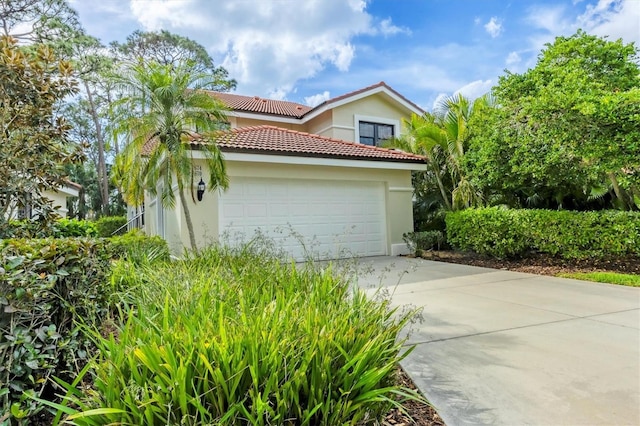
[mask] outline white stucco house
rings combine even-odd
[[[55,190],[44,190],[41,195],[51,201],[51,207],[55,208],[59,216],[64,218],[67,217],[68,212],[67,205],[67,197],[78,197],[81,190],[82,186],[74,182],[67,180],[65,183]],[[12,219],[29,219],[38,213],[32,207],[29,202],[30,198],[29,194],[27,194],[22,206],[18,206],[14,203],[10,205],[8,216]]]
[[[334,258],[349,255],[365,256],[402,254],[408,251],[402,235],[413,230],[411,171],[425,169],[424,158],[409,153],[381,148],[380,144],[384,139],[402,134],[401,119],[425,112],[384,83],[380,83],[328,100],[313,108],[295,103],[226,93],[209,92],[231,108],[227,114],[230,128],[217,142],[224,155],[230,180],[229,189],[216,193],[206,192],[201,201],[188,200],[198,244],[204,245],[223,237],[231,241],[251,239],[258,230],[272,238],[297,260],[305,255],[305,245],[321,257]],[[172,209],[163,208],[157,198],[145,196],[145,232],[150,235],[160,235],[166,239],[173,250],[178,252],[189,245],[186,223],[179,203]],[[198,152],[198,143],[191,146],[196,167],[204,168],[203,153]]]

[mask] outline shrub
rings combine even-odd
[[[29,396],[39,396],[49,399],[54,399],[50,378],[54,376],[65,378],[73,377],[87,360],[92,345],[79,330],[76,322],[80,321],[91,326],[99,323],[106,313],[108,294],[106,286],[110,260],[103,242],[84,239],[43,239],[39,240],[5,240],[0,243],[0,402],[4,412],[10,411],[14,420],[29,423],[29,418],[42,410],[43,406]]]
[[[441,231],[433,230],[435,231],[426,231],[406,233],[403,235],[403,239],[410,249],[418,254],[422,251],[427,250],[439,250],[448,246],[445,233]]]
[[[493,207],[481,209],[470,209],[449,213],[446,218],[448,242],[458,248],[498,257],[508,257],[523,256],[531,252],[540,252],[569,259],[602,258],[613,256],[640,256],[640,213],[617,211],[598,211],[586,212],[539,210],[512,210]]]
[[[332,274],[330,267],[319,269],[288,264],[245,247],[241,249],[212,248],[168,266],[138,269],[150,284],[135,287],[136,308],[114,338],[102,339],[100,359],[96,366],[95,393],[85,396],[75,391],[72,400],[85,414],[66,407],[67,420],[82,424],[244,424],[261,425],[274,424],[323,425],[356,424],[381,418],[395,401],[395,395],[418,396],[394,384],[395,365],[409,352],[401,352],[403,341],[397,341],[399,332],[411,318],[411,314],[401,314],[390,308],[388,302],[370,300],[361,290],[353,290],[348,282]]]
[[[16,239],[25,238],[44,238],[53,237],[57,238],[78,237],[94,237],[98,235],[98,231],[95,224],[89,221],[83,220],[61,218],[44,227],[39,221],[29,220],[10,220],[3,229],[3,233],[0,237],[1,239],[12,238]]]
[[[139,231],[133,230],[121,236],[116,236],[109,239],[109,245],[111,253],[114,258],[124,259],[139,265],[156,261],[168,261],[170,257],[169,249],[166,241],[158,236],[147,236]]]
[[[115,235],[116,231],[118,231],[117,235],[121,235],[125,234],[127,230],[125,226],[127,222],[127,218],[123,216],[106,216],[102,217],[95,221],[95,225],[97,229],[98,237],[111,237]]]
[[[94,237],[98,236],[98,230],[95,223],[90,221],[84,220],[61,218],[56,221],[53,227],[53,237],[58,238],[81,237]]]

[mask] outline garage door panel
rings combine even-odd
[[[295,258],[302,259],[304,254],[300,241],[290,235],[292,230],[302,236],[305,245],[310,246],[314,253],[320,253],[329,258],[348,253],[363,256],[386,254],[386,231],[384,190],[383,183],[303,180],[232,178],[229,189],[220,198],[220,232],[231,231],[250,239],[259,228]]]

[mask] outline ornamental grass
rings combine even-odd
[[[164,266],[138,267],[134,275],[128,268],[126,276],[113,278],[126,281],[125,306],[131,306],[119,328],[107,337],[97,337],[101,355],[87,371],[95,374],[91,392],[78,392],[77,383],[63,384],[68,391],[65,403],[58,406],[66,421],[81,425],[125,424],[130,425],[343,425],[377,424],[392,406],[400,406],[404,399],[421,399],[416,393],[395,384],[395,367],[409,352],[396,337],[417,312],[400,312],[391,308],[388,301],[368,297],[327,265],[285,263],[264,251],[248,245],[240,248],[213,247]]]

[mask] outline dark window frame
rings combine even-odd
[[[371,121],[360,120],[358,123],[359,129],[359,142],[366,145],[379,147],[383,141],[395,136],[395,127],[393,124],[373,122]],[[363,125],[373,125],[373,136],[363,136],[363,129]],[[380,128],[389,128],[391,131],[391,135],[384,138],[380,137]]]

